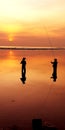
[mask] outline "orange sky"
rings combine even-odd
[[[65,0],[30,0],[23,0],[25,1],[19,0],[0,0],[0,45],[21,45],[28,46],[26,45],[33,46],[51,46],[50,42],[51,40],[52,46],[56,46],[60,45],[64,46],[65,38]],[[49,40],[50,38],[50,41]]]

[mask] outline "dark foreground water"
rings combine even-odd
[[[30,50],[31,51],[25,51],[19,50],[21,51],[7,50],[0,50],[0,129],[5,128],[10,128],[14,125],[15,125],[24,130],[31,130],[32,128],[32,119],[39,118],[41,118],[43,123],[50,124],[55,126],[60,130],[65,130],[65,51],[61,51],[59,50],[55,51],[51,50],[45,51],[43,50],[37,51],[38,50],[34,51]],[[21,80],[21,65],[20,63],[23,57],[26,57],[26,80],[24,85],[22,81]],[[52,78],[51,78],[53,70],[52,65],[50,62],[54,60],[54,58],[57,58],[58,62],[57,74],[57,78],[55,82],[54,82]]]

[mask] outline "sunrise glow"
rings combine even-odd
[[[40,44],[41,38],[47,38],[47,35],[48,33],[51,38],[55,37],[53,38],[57,39],[55,38],[60,39],[58,38],[64,39],[65,33],[65,1],[63,0],[45,0],[23,0],[25,1],[17,0],[4,0],[6,1],[2,0],[2,1],[0,0],[0,39],[4,39],[4,34],[5,36],[6,34],[6,40],[8,36],[8,41],[13,41],[13,38],[14,37],[16,37],[17,41],[16,40],[16,45],[21,45],[21,41],[25,42],[23,44],[27,46],[30,40],[34,42],[33,36],[39,38],[39,46]],[[6,41],[3,40],[1,44],[0,45],[4,45],[2,44]],[[41,44],[43,47],[44,40],[43,40]],[[13,37],[12,36],[9,36],[9,35],[13,34]],[[23,40],[26,39],[27,43]],[[59,41],[58,39],[58,41],[56,40],[57,44]],[[36,44],[34,43],[31,45]],[[22,37],[24,36],[25,38]],[[64,46],[64,43],[63,44]]]

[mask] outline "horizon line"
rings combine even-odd
[[[8,49],[13,50],[65,50],[65,47],[32,47],[34,46],[30,47],[20,46],[0,46],[0,50],[10,50]]]

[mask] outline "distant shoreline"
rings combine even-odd
[[[0,46],[0,50],[65,50],[65,47],[28,47],[16,46]]]

